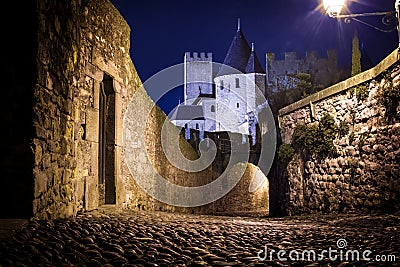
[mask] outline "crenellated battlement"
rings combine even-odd
[[[285,52],[285,60],[288,61],[296,60],[297,59],[297,55],[296,52]]]
[[[306,54],[306,59],[309,60],[314,60],[319,59],[319,55],[317,51],[307,51]]]
[[[286,61],[290,64],[292,61],[301,60],[309,61],[326,60],[336,60],[337,58],[337,51],[335,50],[327,50],[326,55],[328,56],[322,57],[321,57],[317,51],[307,51],[305,57],[303,58],[298,58],[296,52],[285,52],[284,54],[284,58],[282,59],[276,59],[276,54],[271,52],[266,53],[266,59],[270,62],[268,63],[279,62],[281,63]]]
[[[275,53],[270,52],[266,53],[267,62],[268,61],[274,61],[275,59]]]
[[[327,53],[328,59],[338,60],[337,59],[337,51],[335,50],[328,50]]]
[[[197,53],[199,52],[186,52],[185,55],[185,59],[183,59],[187,62],[196,61],[207,61],[212,62],[212,53],[210,52],[207,53],[203,52]]]
[[[298,56],[296,52],[288,52],[284,53],[284,57],[276,57],[275,53],[266,53],[266,65],[268,76],[268,82],[271,88],[275,87],[274,91],[278,88],[285,88],[287,78],[282,78],[289,74],[303,73],[307,73],[311,74],[315,83],[324,86],[328,86],[337,82],[339,78],[339,71],[337,67],[337,54],[336,50],[326,50],[326,56],[322,57],[319,55],[318,51],[307,51],[303,57]]]

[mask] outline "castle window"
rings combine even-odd
[[[213,104],[211,107],[211,112],[215,112],[215,106]]]
[[[198,131],[199,127],[199,124],[197,122],[196,124],[196,128]]]
[[[236,103],[237,108],[239,108],[240,104],[239,106],[239,103]]]
[[[223,89],[224,85],[223,80],[221,80],[220,83],[220,89]]]
[[[236,88],[239,88],[240,87],[240,83],[239,78],[236,78]]]

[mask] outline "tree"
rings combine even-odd
[[[312,94],[317,92],[322,89],[322,85],[315,85],[312,78],[311,74],[307,73],[299,73],[295,74],[287,74],[283,80],[286,82],[277,88],[279,88],[277,92],[273,93],[270,100],[271,104],[272,110],[275,114],[279,109],[300,100],[305,97]]]
[[[361,73],[361,53],[360,49],[358,36],[357,32],[356,32],[353,38],[352,43],[352,63],[351,76],[354,76],[360,73]]]

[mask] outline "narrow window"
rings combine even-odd
[[[215,112],[215,106],[213,104],[211,107],[211,112]]]
[[[240,83],[239,78],[236,78],[236,88],[239,88],[240,87]]]
[[[196,124],[196,128],[198,131],[199,127],[199,124],[197,122]]]
[[[238,102],[236,106],[237,106],[238,109],[239,107],[239,103]]]
[[[223,80],[221,80],[220,83],[220,89],[223,89],[224,85]]]

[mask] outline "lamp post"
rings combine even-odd
[[[395,1],[395,11],[375,12],[369,13],[347,14],[341,14],[342,11],[346,4],[346,0],[323,0],[323,4],[327,15],[333,18],[342,19],[347,23],[348,23],[352,20],[356,21],[370,27],[383,32],[391,32],[397,28],[398,34],[398,38],[399,42],[398,47],[400,47],[400,18],[399,14],[400,10],[400,0]],[[364,17],[369,17],[372,16],[382,16],[382,23],[387,26],[390,25],[390,18],[396,18],[396,26],[388,30],[377,27],[359,19],[359,18]]]

